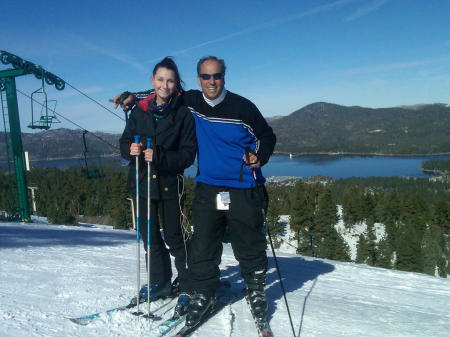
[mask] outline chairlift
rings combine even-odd
[[[48,130],[53,123],[60,123],[55,113],[57,101],[55,100],[48,100],[47,95],[45,91],[44,80],[44,76],[43,73],[41,78],[42,82],[42,86],[36,90],[31,94],[31,123],[27,126],[32,129],[39,129]],[[37,104],[40,105],[40,110],[39,115],[36,111],[35,107]]]
[[[99,156],[98,158],[97,156],[98,162],[97,168],[92,166],[92,161],[88,163],[87,153],[89,152],[87,145],[86,138],[87,130],[83,130],[83,143],[84,147],[83,151],[85,166],[85,173],[87,178],[90,179],[96,179],[103,178],[104,176],[103,170],[101,168],[101,164]]]

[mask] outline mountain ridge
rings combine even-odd
[[[445,103],[423,104],[385,108],[372,108],[357,106],[346,106],[324,102],[316,102],[305,106],[286,116],[277,116],[266,118],[277,136],[276,153],[297,155],[314,154],[382,155],[391,155],[400,156],[449,154],[450,148],[450,105]],[[120,134],[107,133],[98,131],[85,133],[86,149],[83,140],[83,131],[62,128],[33,133],[22,133],[23,148],[30,153],[31,160],[43,160],[77,158],[83,157],[85,150],[88,157],[102,157],[119,156],[119,143]],[[5,139],[3,131],[0,137],[0,148],[5,149]],[[0,161],[6,162],[6,151],[0,151]]]

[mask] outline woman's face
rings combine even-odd
[[[160,104],[168,102],[175,91],[176,86],[175,73],[171,70],[163,67],[159,67],[154,75],[152,75],[151,80],[153,86],[155,90],[157,104],[158,102]]]

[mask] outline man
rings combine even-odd
[[[225,66],[224,61],[213,56],[201,58],[197,65],[197,79],[202,91],[191,90],[184,93],[183,97],[195,119],[198,148],[198,168],[193,206],[193,223],[194,229],[188,253],[188,262],[189,274],[194,290],[188,309],[186,320],[186,326],[195,326],[215,303],[215,291],[219,285],[220,277],[219,267],[222,251],[222,238],[227,228],[234,254],[241,268],[241,274],[246,282],[251,306],[261,328],[268,328],[267,319],[267,301],[264,289],[267,269],[266,240],[263,230],[264,221],[262,209],[266,207],[265,193],[261,193],[265,181],[260,168],[268,161],[276,142],[276,137],[256,106],[248,100],[225,89]],[[122,102],[116,98],[115,102],[125,106],[129,101]]]

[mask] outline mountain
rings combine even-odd
[[[87,326],[76,325],[67,319],[104,310],[126,304],[136,291],[136,235],[134,231],[115,230],[93,225],[72,226],[50,225],[42,219],[35,219],[33,223],[0,223],[1,272],[0,277],[0,336],[105,337],[157,336],[157,326],[161,321],[154,322],[133,315],[126,311],[105,314]],[[450,307],[450,280],[422,274],[383,269],[360,264],[339,262],[291,254],[278,251],[277,256],[296,336],[303,337],[325,337],[336,336],[359,337],[397,336],[404,337],[447,337]],[[230,245],[225,243],[221,263],[221,279],[230,281],[239,298],[205,323],[194,335],[198,337],[256,337],[257,333],[241,290],[245,287]],[[268,249],[269,265],[266,290],[269,304],[269,318],[275,336],[293,336],[272,254]],[[167,318],[173,310],[174,300],[155,313]],[[146,282],[145,257],[141,251],[141,285]],[[152,303],[152,310],[158,307],[159,303]],[[146,313],[147,304],[140,307]]]
[[[450,153],[450,106],[443,104],[435,104],[375,109],[356,106],[349,107],[322,102],[318,102],[306,106],[287,116],[269,121],[277,136],[276,151],[291,153],[343,153],[366,154],[383,154],[404,155]]]
[[[375,109],[356,106],[349,107],[322,102],[318,102],[306,106],[286,116],[276,116],[267,118],[268,123],[272,126],[277,136],[276,152],[301,154],[308,153],[386,154],[391,155],[402,155],[450,153],[450,106],[445,104],[422,104],[407,106]],[[23,151],[28,151],[32,160],[44,160],[82,157],[85,149],[83,142],[83,131],[60,128],[47,130],[37,133],[22,133]],[[97,132],[85,134],[87,155],[91,157],[119,155],[118,144],[121,135]],[[0,149],[4,149],[5,138],[3,133],[0,133]],[[0,162],[6,162],[6,151],[0,151]]]
[[[120,135],[107,133],[97,132],[92,133],[88,132],[84,137],[86,144],[85,149],[83,138],[83,131],[61,128],[57,129],[51,129],[36,133],[22,133],[22,141],[24,151],[28,151],[31,160],[47,160],[56,159],[79,158],[84,157],[84,151],[87,150],[87,157],[112,156],[119,156],[119,141]],[[0,149],[5,149],[5,141],[4,132],[0,136]],[[0,151],[0,161],[6,161],[6,151]]]

